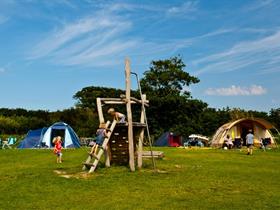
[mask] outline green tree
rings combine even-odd
[[[15,120],[14,119],[10,117],[0,116],[0,133],[3,134],[9,134],[16,133],[17,129],[20,127],[20,123]]]
[[[144,77],[141,81],[141,85],[143,90],[151,96],[164,97],[168,95],[174,95],[178,96],[181,95],[186,97],[190,97],[190,92],[187,90],[185,88],[192,84],[200,82],[198,78],[190,76],[188,72],[184,71],[185,66],[186,66],[180,57],[174,57],[169,59],[164,60],[152,61],[150,69],[144,73]]]
[[[174,57],[169,59],[156,61],[152,61],[150,69],[144,73],[144,77],[141,81],[142,92],[147,94],[147,97],[150,102],[150,106],[147,110],[147,114],[151,131],[151,132],[156,138],[164,131],[170,131],[184,135],[188,135],[193,132],[199,131],[199,127],[201,127],[198,120],[203,110],[208,105],[200,101],[191,99],[191,94],[187,89],[189,85],[194,84],[199,82],[199,79],[191,75],[184,70],[185,65],[180,57]]]
[[[202,125],[201,131],[204,135],[208,136],[212,136],[219,127],[228,122],[231,120],[229,109],[230,108],[225,108],[221,110],[219,109],[217,110],[213,108],[205,108],[203,111],[201,119],[202,119],[201,125]]]
[[[270,120],[279,131],[280,129],[280,108],[276,108],[278,109],[271,109],[269,114],[269,118]]]
[[[96,110],[96,98],[100,97],[101,98],[119,98],[121,94],[125,94],[125,91],[123,90],[113,88],[101,87],[89,86],[91,87],[86,87],[76,93],[73,97],[76,101],[77,99],[76,107],[83,108],[89,108],[95,110]]]

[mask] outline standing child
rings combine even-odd
[[[125,123],[125,115],[119,112],[117,112],[113,109],[115,108],[110,108],[108,111],[108,115],[109,113],[112,117],[113,115],[114,120],[115,120],[120,123]]]
[[[56,136],[58,137],[54,137],[53,142],[55,145],[54,149],[54,153],[57,157],[57,163],[62,163],[62,151],[61,153],[62,147],[62,141],[61,136]]]
[[[250,129],[248,134],[246,136],[247,152],[247,155],[252,155],[253,151],[254,141],[254,136],[252,130]]]
[[[102,147],[102,145],[106,136],[107,136],[106,128],[106,124],[105,123],[101,123],[99,127],[96,132],[96,142],[92,147],[90,154],[91,155],[95,156],[96,157],[98,147]]]

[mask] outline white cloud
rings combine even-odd
[[[114,63],[111,58],[116,60],[123,56],[132,55],[142,56],[147,55],[155,55],[160,56],[164,54],[168,56],[176,54],[179,50],[192,45],[200,40],[234,32],[239,32],[236,28],[220,29],[191,38],[167,40],[144,40],[138,35],[131,36],[129,32],[133,31],[133,27],[138,27],[133,21],[138,21],[133,18],[134,11],[143,10],[148,11],[157,10],[166,11],[166,8],[160,7],[155,9],[148,5],[120,3],[106,4],[101,2],[94,16],[89,16],[64,25],[58,29],[48,33],[46,37],[34,46],[28,56],[30,60],[45,58],[51,59],[52,62],[68,65],[80,65],[78,64],[92,65],[96,62],[101,63],[102,60],[105,65]],[[259,40],[239,43],[229,49],[219,53],[199,59],[193,61],[192,64],[199,69],[198,74],[210,71],[223,72],[233,71],[257,64],[259,64],[259,71],[268,72],[272,72],[272,67],[280,63],[276,58],[280,56],[279,50],[280,44],[280,29],[279,32]],[[168,10],[168,14],[180,14],[196,10],[198,1],[188,1],[180,6],[173,7]],[[130,15],[123,15],[121,11],[131,11]],[[111,46],[113,50],[110,51]]]
[[[108,65],[113,65],[112,57],[118,56],[128,48],[134,47],[137,43],[137,41],[126,38],[124,34],[133,25],[130,21],[112,14],[103,15],[105,14],[100,14],[92,17],[83,18],[73,23],[66,24],[62,29],[52,32],[43,40],[36,45],[31,52],[28,58],[31,59],[50,58],[53,62],[65,65],[77,65],[81,64],[88,65]],[[107,58],[110,57],[110,60]]]
[[[92,17],[81,19],[77,22],[66,25],[60,30],[58,30],[52,33],[47,37],[35,46],[30,56],[31,59],[34,59],[46,56],[48,56],[57,50],[63,47],[67,44],[68,45],[72,43],[78,43],[86,37],[93,36],[99,36],[101,35],[106,36],[107,31],[109,34],[110,32],[116,30],[117,27],[121,27],[125,29],[129,26],[130,23],[122,21],[117,20],[108,16],[106,17],[101,16],[97,17]],[[95,43],[89,43],[92,44],[97,44]]]
[[[131,47],[135,46],[136,43],[132,41],[128,41],[124,43],[119,41],[115,41],[106,44],[99,47],[95,47],[91,49],[89,49],[76,55],[70,56],[62,56],[66,58],[62,59],[60,63],[66,65],[81,65],[79,64],[90,65],[98,66],[107,65],[113,65],[119,62],[113,60],[109,60],[107,56],[111,56],[113,57]],[[115,59],[118,60],[120,59]]]
[[[49,59],[53,62],[65,65],[88,65],[92,66],[101,65],[113,65],[121,60],[126,56],[140,56],[157,54],[175,52],[180,49],[190,45],[193,39],[167,40],[163,43],[162,42],[142,40],[140,37],[132,37],[128,35],[134,25],[131,18],[128,16],[117,15],[117,13],[123,10],[132,10],[136,9],[151,10],[148,6],[145,7],[140,5],[124,4],[114,4],[110,5],[102,6],[108,9],[105,13],[103,10],[98,11],[95,16],[92,16],[80,19],[74,22],[66,24],[61,28],[49,33],[45,38],[35,45],[27,57],[31,60],[38,59]],[[211,34],[206,34],[206,36],[211,36]]]
[[[280,30],[278,29],[274,34],[266,36],[261,39],[252,41],[244,41],[239,43],[235,45],[229,49],[222,52],[218,53],[195,60],[191,63],[199,69],[196,73],[197,75],[208,72],[228,72],[233,71],[240,70],[247,67],[251,67],[251,69],[254,69],[254,72],[261,72],[265,73],[279,71],[279,69],[275,70],[275,66],[280,66],[280,60],[278,59],[280,55]]]
[[[179,6],[175,6],[168,9],[166,13],[167,15],[174,16],[174,15],[176,16],[185,15],[191,12],[197,11],[197,6],[198,2],[196,1],[188,1]]]
[[[164,4],[160,4],[156,5],[151,1],[150,3],[129,3],[119,2],[109,3],[105,2],[107,3],[102,2],[99,6],[101,8],[105,11],[113,12],[115,13],[128,12],[128,11],[132,12],[136,12],[140,11],[143,16],[143,12],[159,13],[157,14],[157,18],[159,14],[169,14],[169,15],[173,14],[173,15],[177,14],[177,15],[186,13],[189,11],[196,11],[197,9],[197,1],[190,1],[186,2],[179,6],[170,8],[168,7]],[[96,3],[93,4],[96,5]]]
[[[273,5],[275,2],[275,0],[257,0],[259,1],[254,1],[251,5],[247,5],[245,9],[245,11],[249,12],[250,11],[260,10],[264,8],[264,7],[273,6]]]
[[[259,95],[263,95],[267,93],[266,89],[259,85],[253,85],[249,87],[243,87],[232,85],[232,86],[225,88],[208,88],[205,92],[206,95],[210,95],[227,96],[242,96]]]
[[[71,23],[65,24],[61,29],[53,31],[47,35],[47,37],[35,45],[28,57],[31,60],[45,58],[51,59],[55,63],[66,65],[86,65],[88,66],[113,65],[125,56],[138,56],[159,55],[168,53],[170,56],[178,51],[191,45],[199,40],[231,32],[235,29],[219,29],[196,37],[181,39],[165,40],[163,43],[162,40],[152,42],[136,37],[131,38],[127,36],[128,32],[131,31],[134,26],[132,20],[127,17],[120,17],[120,16],[110,12],[105,14],[100,11],[97,15],[83,18]],[[110,7],[112,11],[119,11],[124,8],[137,8],[130,5],[117,4]]]
[[[151,7],[147,5],[136,4],[122,3],[114,3],[106,6],[105,9],[107,9],[112,12],[116,12],[129,11],[143,10],[148,11],[159,11],[160,9],[156,7]]]

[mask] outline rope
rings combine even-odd
[[[150,150],[152,158],[153,169],[155,170],[156,168],[154,157],[152,149],[152,145],[151,140],[149,129],[146,113],[145,106],[142,93],[141,86],[139,81],[138,76],[136,73],[132,72],[130,73],[133,74],[137,77],[136,78],[137,82],[139,91],[140,93],[142,107],[144,115],[144,119],[146,126],[147,133],[148,137]]]

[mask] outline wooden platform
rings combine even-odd
[[[125,123],[120,123],[118,124],[117,124],[111,136],[110,140],[109,145],[111,156],[111,161],[109,161],[113,164],[120,165],[126,165],[129,163],[128,136],[128,125]],[[141,130],[146,128],[146,124],[144,124],[135,122],[133,123],[134,145],[136,145],[136,141],[138,141],[139,135],[141,131]],[[136,147],[133,148],[136,149]]]
[[[164,157],[164,153],[161,151],[152,151],[153,157],[156,158],[163,158]],[[142,157],[145,158],[152,158],[151,151],[142,151]]]

